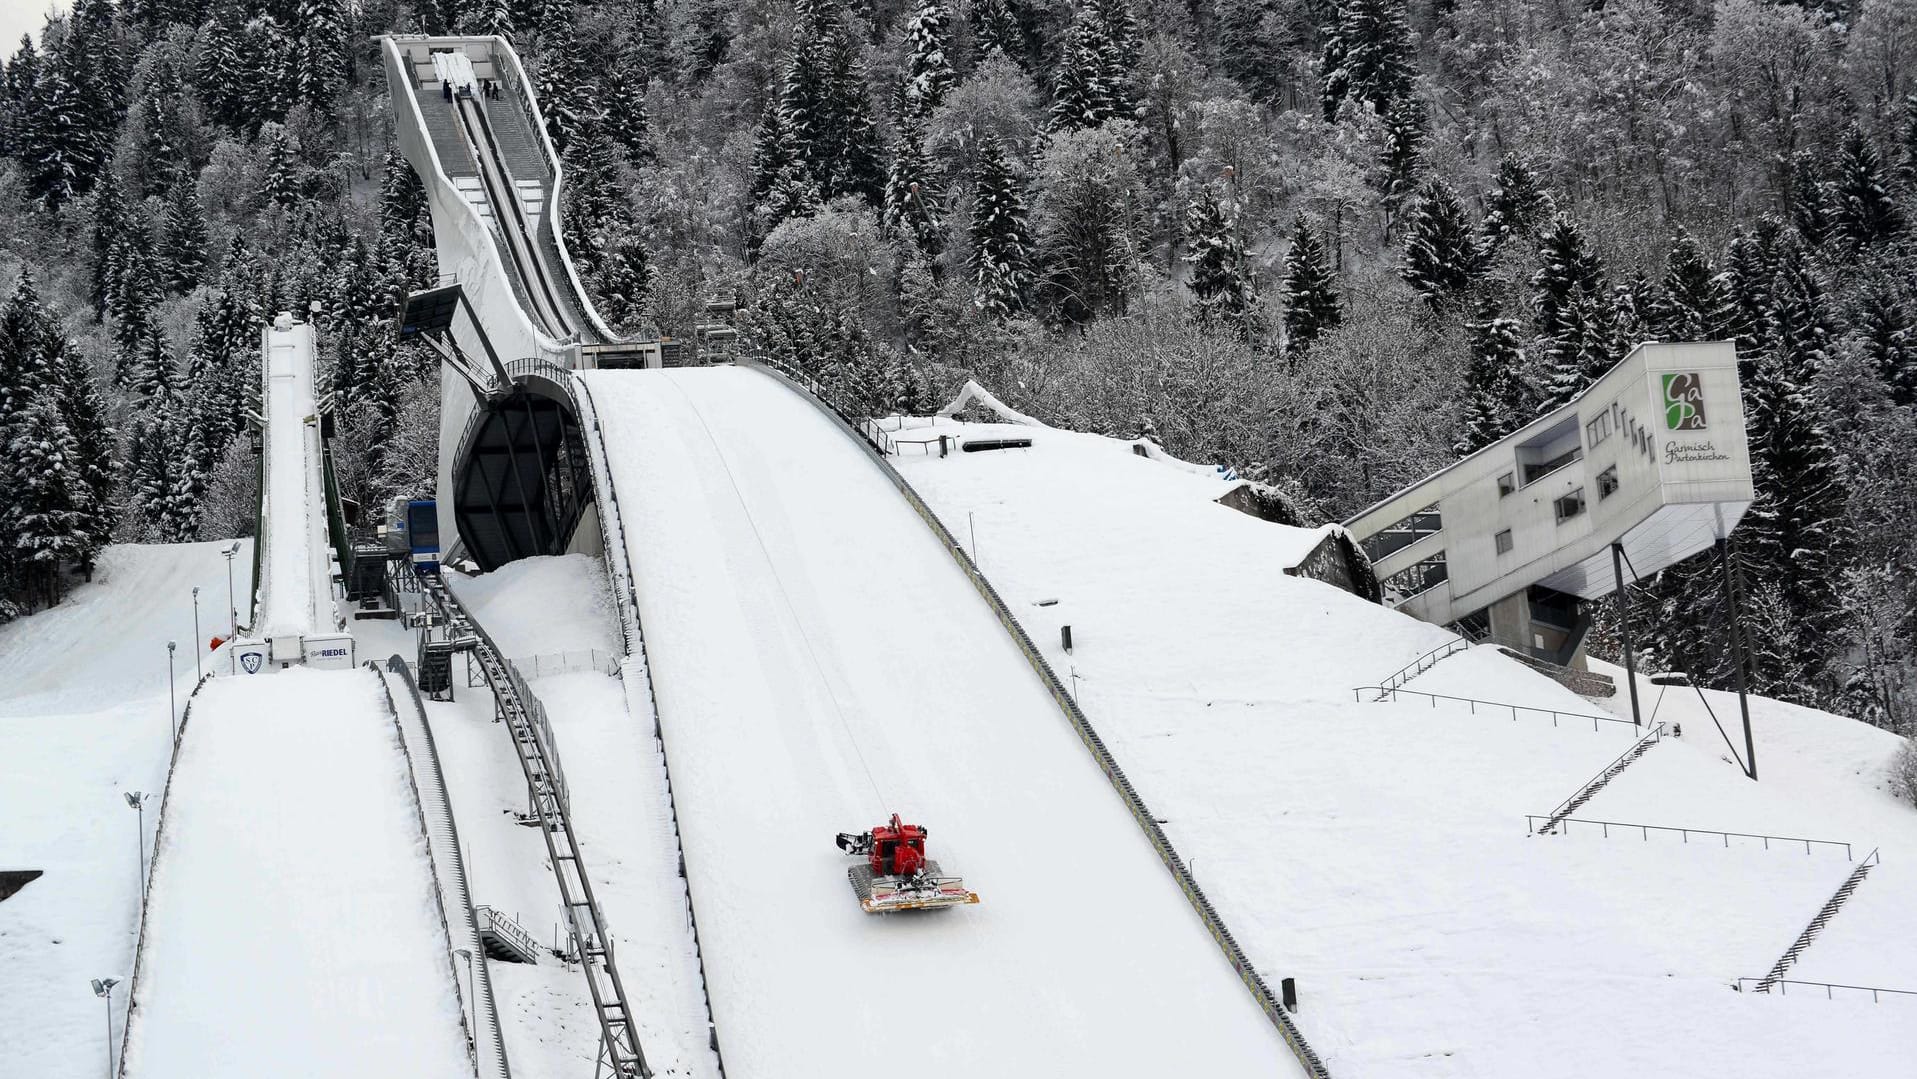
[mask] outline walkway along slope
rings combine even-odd
[[[839,1075],[863,1062],[880,1067],[899,1050],[887,1031],[906,1021],[917,1074],[1285,1074],[1290,1054],[1224,962],[1148,843],[991,612],[888,480],[824,414],[767,375],[748,369],[587,372],[621,506],[678,804],[715,1018],[726,1040],[729,1077]],[[832,834],[869,827],[894,810],[930,827],[933,855],[982,895],[982,905],[925,917],[871,917],[857,908]]]

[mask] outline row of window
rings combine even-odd
[[[1561,524],[1583,514],[1587,507],[1585,491],[1581,487],[1554,500],[1554,516],[1556,523]],[[1618,469],[1614,464],[1601,472],[1596,479],[1600,501],[1609,497],[1619,489]],[[1515,548],[1511,529],[1505,529],[1495,534],[1494,541],[1497,555],[1509,553]]]

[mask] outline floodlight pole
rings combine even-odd
[[[1754,782],[1757,778],[1754,744],[1747,693],[1746,661],[1740,623],[1739,601],[1728,538],[1718,539],[1718,544],[1722,566],[1728,626],[1734,660],[1734,683],[1737,691],[1746,745],[1747,774]]]
[[[1630,627],[1630,611],[1625,584],[1622,575],[1622,548],[1620,543],[1614,541],[1611,545],[1616,582],[1616,605],[1634,725],[1642,728],[1638,691],[1636,684],[1634,658]]]
[[[142,894],[144,894],[146,879],[144,840],[143,807],[146,797],[141,791],[125,792],[125,798],[130,807],[135,808],[137,815],[136,822],[139,858],[138,866],[139,872],[138,876]]]
[[[106,1002],[106,1079],[113,1079],[114,1068],[113,1051],[111,991],[120,981],[116,978],[94,979],[91,984],[95,993]]]
[[[194,628],[193,649],[196,666],[196,682],[204,676],[201,668],[200,643],[201,639],[198,604],[199,586],[193,586],[192,591],[194,618]]]
[[[237,610],[233,572],[233,563],[239,548],[239,540],[233,540],[222,552],[227,562],[229,587],[229,611],[230,621],[229,640],[237,636]]]
[[[176,651],[176,642],[168,640],[167,645],[169,657],[167,667],[169,686],[169,731],[170,741],[177,742],[177,704],[174,681],[174,659]]]

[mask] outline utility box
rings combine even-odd
[[[266,642],[254,640],[234,641],[231,646],[235,673],[248,675],[261,673],[269,669],[269,651]]]
[[[269,661],[276,666],[283,667],[291,664],[304,662],[305,657],[301,635],[290,634],[271,637],[267,642]]]
[[[327,670],[351,669],[354,665],[354,641],[350,634],[330,634],[326,635],[310,635],[303,638],[303,658],[307,666],[314,669]]]

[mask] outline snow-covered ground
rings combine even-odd
[[[721,1043],[731,1077],[836,1075],[891,1067],[899,1051],[889,1034],[905,1021],[913,1074],[1268,1075],[1288,1065],[1286,1051],[990,610],[886,479],[826,417],[766,375],[741,368],[586,373],[598,405],[627,530]],[[982,895],[982,904],[925,916],[868,916],[858,909],[832,834],[869,828],[893,810],[930,827],[932,854]]]
[[[155,854],[147,930],[126,1045],[126,1075],[148,1079],[264,1074],[472,1076],[450,954],[407,767],[378,679],[365,670],[318,672],[298,668],[270,675],[216,679],[197,698],[169,787],[161,845]]]
[[[916,421],[905,436],[1033,437],[1031,449],[898,457],[895,462],[979,560],[1059,671],[1074,676],[1082,703],[1266,978],[1298,977],[1302,1027],[1335,1074],[1374,1076],[1909,1075],[1909,1010],[1860,1002],[1763,998],[1729,991],[1736,977],[1762,975],[1851,868],[1839,849],[1777,850],[1577,829],[1563,837],[1529,838],[1524,814],[1548,812],[1632,743],[1631,725],[1583,721],[1404,696],[1396,703],[1355,702],[1352,687],[1374,684],[1450,635],[1311,581],[1284,575],[1308,533],[1255,520],[1211,503],[1230,486],[1198,471],[1135,456],[1127,443],[1040,427]],[[1579,817],[1836,839],[1883,847],[1886,860],[1793,971],[1794,976],[1917,989],[1909,932],[1917,863],[1917,815],[1878,790],[1895,738],[1847,720],[1766,702],[1758,706],[1760,785],[1728,766],[1716,732],[1668,696],[1658,719],[1681,718],[1684,736],[1656,747],[1580,810]],[[1600,707],[1482,647],[1446,659],[1406,689],[1594,715]],[[1073,626],[1074,653],[1059,646],[1063,624]]]
[[[262,374],[266,464],[262,511],[266,558],[262,571],[259,617],[253,627],[253,636],[263,639],[334,629],[327,558],[326,517],[315,400],[315,352],[312,326],[294,323],[289,330],[268,328]]]
[[[0,628],[0,869],[42,869],[43,876],[0,904],[0,1075],[30,1077],[90,1074],[105,1066],[105,1011],[88,984],[95,978],[125,978],[131,973],[139,907],[137,815],[123,797],[133,791],[157,795],[163,785],[170,744],[165,641],[172,638],[181,646],[175,657],[180,702],[192,688],[194,627],[191,588],[200,586],[202,638],[228,631],[226,565],[216,543],[112,547],[103,552],[92,582],[78,585],[59,606]],[[144,841],[149,855],[159,808],[157,797],[146,805]],[[125,992],[113,995],[116,1033],[125,1018]],[[250,550],[244,545],[235,567],[236,577],[250,573]]]
[[[708,1048],[708,1029],[665,784],[648,699],[630,697],[626,680],[589,670],[535,677],[529,682],[546,707],[569,790],[571,818],[596,896],[613,938],[618,969],[633,1005],[649,1066],[660,1075],[717,1075],[717,1065]],[[578,554],[561,557],[524,559],[477,578],[446,574],[450,585],[507,656],[619,654],[621,647],[602,560]],[[556,886],[537,860],[520,860],[512,868],[522,875],[539,871],[543,909],[557,907]],[[491,749],[519,775],[504,729],[488,724]],[[586,993],[583,975],[574,972],[560,992]],[[476,790],[462,790],[458,797],[484,797]],[[514,790],[498,776],[494,789]],[[526,1074],[515,1057],[515,1075]],[[478,688],[470,698],[489,698]]]

